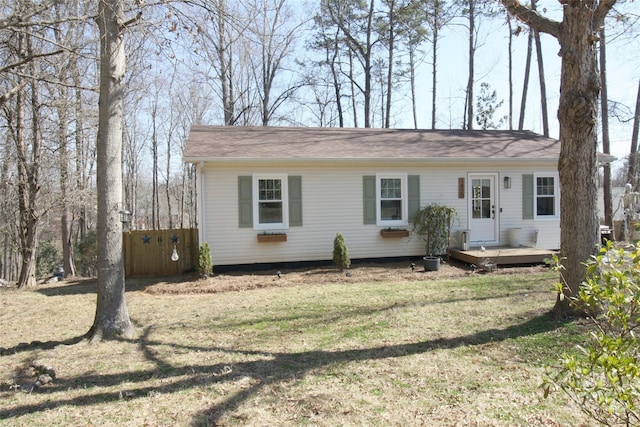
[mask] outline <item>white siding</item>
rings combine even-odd
[[[220,265],[325,260],[332,259],[333,242],[336,232],[343,233],[351,258],[414,257],[424,255],[424,242],[417,237],[385,239],[380,236],[379,230],[384,227],[363,224],[363,176],[379,173],[399,173],[420,176],[421,207],[434,202],[455,207],[460,215],[452,234],[452,243],[456,246],[459,241],[457,230],[467,229],[467,196],[458,199],[458,178],[467,178],[468,173],[484,172],[499,173],[497,188],[500,196],[499,205],[503,212],[499,215],[501,232],[500,243],[507,244],[506,230],[511,227],[521,227],[527,236],[532,236],[535,229],[539,230],[537,247],[554,248],[559,247],[559,221],[522,221],[522,173],[554,171],[553,165],[541,165],[527,172],[521,168],[499,169],[497,165],[478,168],[451,164],[439,165],[414,163],[410,164],[337,164],[330,167],[311,163],[302,166],[298,164],[263,165],[253,164],[205,165],[204,184],[200,208],[205,210],[202,239],[211,245],[213,264]],[[302,176],[303,226],[287,228],[287,241],[279,243],[257,243],[256,235],[261,232],[250,228],[238,228],[238,177],[267,172]],[[504,175],[512,177],[512,188],[507,190],[502,188],[502,179]]]

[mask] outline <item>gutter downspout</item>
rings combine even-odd
[[[204,162],[200,162],[196,165],[197,171],[196,188],[198,204],[197,208],[198,228],[198,236],[199,246],[206,242],[206,223],[204,217],[205,202],[206,184],[206,177],[204,167]]]

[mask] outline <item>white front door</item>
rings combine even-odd
[[[470,241],[477,244],[497,242],[497,217],[498,211],[496,203],[496,188],[497,174],[469,174],[469,219]]]

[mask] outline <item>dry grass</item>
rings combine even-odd
[[[505,270],[483,276],[449,266],[437,273],[411,272],[407,265],[354,267],[350,277],[323,269],[284,272],[279,280],[274,272],[249,275],[227,275],[196,282],[139,280],[128,281],[128,308],[139,332],[139,339],[90,345],[75,339],[90,328],[95,308],[95,282],[81,281],[45,286],[31,292],[0,289],[0,318],[3,331],[0,340],[0,425],[132,425],[226,425],[403,426],[412,425],[543,426],[590,425],[579,410],[559,396],[544,400],[539,386],[545,365],[582,336],[577,324],[552,322],[544,315],[553,303],[552,275],[540,268]],[[55,370],[53,382],[31,390],[42,369],[33,369],[47,365]]]

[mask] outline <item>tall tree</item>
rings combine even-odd
[[[541,110],[543,126],[543,135],[547,137],[549,136],[549,124],[547,102],[546,85],[546,81],[544,73],[544,68],[542,47],[540,35],[540,32],[534,29],[533,34],[536,48],[540,94]],[[532,0],[531,4],[531,8],[534,12],[536,9],[536,0]]]
[[[251,56],[257,92],[260,99],[259,109],[263,126],[268,126],[274,117],[275,113],[281,106],[300,87],[298,83],[287,85],[276,93],[277,78],[282,74],[285,59],[292,53],[300,25],[292,25],[292,19],[285,0],[252,0],[256,2],[251,5],[249,30],[252,34],[252,38],[258,54]]]
[[[467,11],[469,36],[468,41],[468,79],[466,89],[466,98],[465,103],[467,116],[463,128],[467,130],[473,130],[474,111],[473,107],[474,99],[474,83],[476,40],[475,28],[476,24],[476,0],[467,0]]]
[[[561,256],[565,270],[561,276],[563,288],[556,301],[554,312],[558,317],[582,312],[570,304],[570,297],[576,296],[580,286],[585,277],[585,261],[595,253],[598,241],[597,200],[597,103],[601,85],[597,65],[596,40],[607,14],[615,4],[617,0],[567,0],[563,2],[563,21],[559,22],[546,18],[515,0],[500,0],[511,13],[536,30],[556,37],[559,43],[562,62],[558,116],[560,127],[560,150],[559,165],[560,185],[562,189],[561,208]]]
[[[348,47],[349,67],[348,77],[352,87],[352,99],[355,125],[357,128],[356,102],[355,87],[363,97],[364,128],[371,127],[372,83],[373,72],[374,48],[379,40],[376,36],[374,25],[375,0],[371,0],[362,2],[353,0],[346,1],[334,0],[323,0],[322,5],[331,20],[340,30]],[[358,62],[362,70],[364,83],[360,84],[355,73],[353,63],[354,59]]]
[[[638,88],[634,113],[633,127],[632,134],[627,177],[627,182],[632,184],[633,191],[638,191],[638,167],[639,169],[638,160],[638,147],[640,131],[640,78],[638,84]]]
[[[477,98],[476,122],[477,122],[483,130],[500,128],[507,118],[503,116],[494,121],[494,117],[496,112],[502,105],[504,101],[502,100],[498,101],[496,90],[491,91],[489,83],[483,82],[480,88],[480,93]]]
[[[122,236],[122,225],[119,212],[122,208],[122,171],[121,156],[123,132],[123,84],[126,65],[124,39],[124,31],[129,23],[125,22],[123,0],[99,0],[97,21],[100,35],[100,85],[99,120],[97,146],[97,161],[98,215],[97,227],[98,237],[98,267],[96,312],[94,322],[87,335],[93,341],[97,341],[119,337],[132,337],[134,333],[126,304]]]
[[[336,108],[339,127],[344,127],[344,109],[342,99],[342,85],[340,65],[340,49],[341,43],[339,39],[340,31],[336,26],[332,27],[322,14],[315,14],[314,19],[315,27],[317,31],[314,40],[310,45],[313,49],[324,52],[324,58],[318,65],[326,65],[329,69],[331,78],[330,80],[333,91],[334,100]],[[321,120],[321,127],[326,121]]]
[[[42,153],[42,141],[39,90],[39,82],[35,79],[36,73],[34,62],[30,61],[26,64],[25,74],[30,77],[19,77],[26,80],[30,95],[25,90],[20,90],[17,96],[17,103],[16,124],[14,136],[18,161],[19,231],[19,239],[22,262],[17,284],[19,288],[26,288],[36,284],[35,270],[40,214],[38,207],[40,195],[40,184]],[[31,34],[18,34],[19,55],[25,58],[33,57],[35,53],[33,47]],[[29,108],[31,125],[28,132],[26,128],[25,111]]]
[[[432,0],[426,3],[426,21],[431,31],[432,53],[432,75],[431,88],[432,92],[431,103],[431,129],[436,129],[437,105],[437,65],[439,42],[441,37],[440,32],[451,20],[454,17],[457,6],[456,2],[447,3],[446,0]]]
[[[518,130],[523,130],[524,126],[526,107],[526,103],[528,91],[529,81],[530,75],[532,54],[533,40],[533,31],[531,28],[528,33],[527,44],[527,48],[525,64],[525,72],[523,80],[523,85],[521,101],[519,119],[518,126]]]
[[[508,85],[509,89],[508,120],[508,129],[513,131],[513,42],[514,32],[512,27],[511,18],[508,14],[507,16],[507,24],[509,33],[508,42]]]
[[[611,151],[610,145],[609,128],[608,99],[607,70],[606,61],[606,36],[604,26],[600,32],[599,51],[599,64],[602,83],[602,87],[600,99],[602,142],[602,152],[609,155]],[[608,227],[613,227],[612,199],[611,182],[611,164],[606,162],[603,166],[603,202],[604,222]]]

